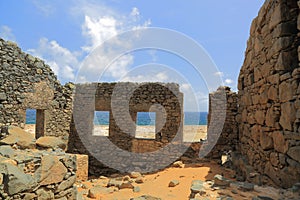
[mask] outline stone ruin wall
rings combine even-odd
[[[229,87],[220,87],[217,91],[209,94],[209,108],[207,124],[208,124],[207,144],[204,143],[204,145],[214,146],[206,157],[216,159],[221,158],[221,156],[231,151],[235,151],[238,143],[238,125],[236,119],[238,104],[237,105],[238,98],[237,93],[231,91]],[[217,113],[213,117],[213,112]],[[218,129],[222,126],[221,130]],[[224,100],[222,97],[224,94]],[[225,103],[227,105],[221,105]],[[221,116],[224,114],[226,116]]]
[[[183,95],[179,90],[178,84],[170,83],[92,83],[90,84],[77,84],[74,99],[74,103],[73,118],[71,126],[71,131],[69,143],[69,152],[89,155],[90,174],[104,174],[116,172],[98,161],[95,157],[101,158],[106,157],[117,156],[116,164],[123,163],[134,167],[130,170],[151,171],[151,165],[145,161],[141,161],[139,157],[128,159],[123,150],[135,153],[151,153],[169,144],[172,140],[181,143],[182,139],[183,106]],[[137,112],[156,112],[156,131],[155,139],[139,139],[135,137],[136,123]],[[93,120],[95,111],[109,111],[110,115],[109,124],[109,136],[93,136]],[[167,148],[161,153],[158,165],[166,163],[171,159],[176,159],[180,156],[177,148]],[[158,161],[153,158],[152,163]],[[101,152],[106,155],[97,155]],[[87,150],[87,146],[93,148]],[[157,155],[153,153],[153,156]]]
[[[284,187],[289,187],[300,180],[300,87],[299,83],[300,77],[299,59],[300,55],[299,41],[300,19],[299,10],[300,2],[295,0],[271,0],[265,2],[258,15],[252,23],[250,35],[247,46],[244,63],[241,69],[238,81],[239,109],[238,109],[239,137],[238,149],[247,159],[250,165],[254,170],[266,175],[277,185]]]
[[[60,136],[66,141],[68,140],[69,130],[69,125],[71,120],[72,110],[72,91],[74,86],[70,83],[69,83],[62,87],[50,67],[41,60],[21,51],[21,49],[11,42],[0,39],[0,127],[4,126],[13,125],[19,126],[24,128],[26,115],[26,109],[37,109],[37,121],[38,119],[36,134],[37,134],[37,138],[44,135],[53,136]]]

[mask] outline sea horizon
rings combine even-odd
[[[184,114],[184,125],[207,125],[207,118],[208,112],[201,112],[185,111]],[[137,118],[137,125],[142,126],[148,126],[155,125],[155,114],[151,113],[143,112],[139,112]],[[94,124],[97,125],[109,125],[109,113],[107,112],[97,112],[95,113]],[[36,110],[30,109],[29,108],[26,112],[26,124],[36,124]]]

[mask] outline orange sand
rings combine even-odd
[[[168,168],[162,171],[152,174],[144,176],[145,182],[141,184],[133,184],[140,187],[140,192],[134,193],[132,189],[123,189],[110,194],[102,195],[96,199],[99,200],[127,200],[134,197],[138,197],[144,195],[149,195],[153,196],[158,197],[164,200],[189,200],[190,190],[191,184],[193,180],[200,180],[204,181],[209,180],[213,180],[213,177],[217,174],[223,174],[227,178],[233,177],[231,176],[235,174],[233,170],[225,169],[212,161],[205,163],[190,165],[186,165],[185,168]],[[239,190],[235,190],[236,194],[232,193],[233,188],[228,188],[226,189],[221,189],[213,191],[214,190],[208,189],[206,190],[208,198],[212,200],[215,199],[221,195],[230,195],[233,199],[237,200],[242,199],[246,200],[258,195],[262,195],[263,194],[256,191],[248,192],[244,192]],[[86,191],[96,185],[102,185],[103,180],[99,179],[97,181],[92,183],[90,181],[82,183],[87,186],[87,189],[78,188],[78,192]],[[172,187],[168,187],[168,185],[171,180],[176,180],[180,181],[179,185]],[[91,199],[86,196],[88,195],[83,195],[85,199]],[[268,195],[272,197],[272,193]]]

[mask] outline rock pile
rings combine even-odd
[[[119,176],[115,178],[110,178],[103,176],[102,176],[97,180],[98,179],[93,179],[88,181],[93,186],[89,189],[86,188],[88,187],[84,184],[77,183],[77,187],[81,187],[83,190],[78,194],[81,195],[87,195],[87,197],[94,199],[98,199],[104,196],[104,195],[116,192],[120,190],[127,189],[131,189],[131,190],[136,193],[141,191],[138,185],[144,183],[144,179],[142,175],[138,172],[133,172],[123,177]]]
[[[64,142],[58,138],[54,138],[50,141],[46,136],[47,145],[44,145],[43,138],[39,138],[40,142],[36,141],[32,135],[17,127],[11,126],[2,129],[2,134],[0,142],[0,199],[23,199],[27,200],[34,199],[76,199],[76,188],[72,186],[76,182],[77,162],[76,155],[66,154],[63,150],[65,147]],[[57,147],[63,147],[61,149]]]

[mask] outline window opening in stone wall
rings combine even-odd
[[[26,109],[25,120],[25,130],[35,136],[35,138],[40,138],[38,137],[44,136],[45,126],[45,111],[40,109]]]
[[[141,139],[155,139],[156,121],[156,113],[154,112],[137,112],[136,123],[136,132],[135,137]]]
[[[207,139],[207,122],[208,112],[203,112],[205,111],[201,112],[184,112],[184,116],[183,135],[183,142],[199,142]]]
[[[96,136],[109,136],[109,123],[110,115],[109,111],[95,111],[94,114],[94,118],[93,135]]]

